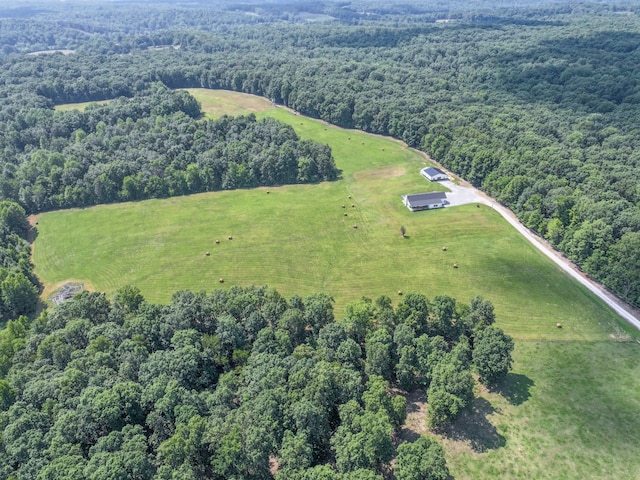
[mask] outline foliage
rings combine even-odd
[[[445,480],[449,477],[449,473],[446,463],[442,447],[432,440],[425,436],[421,436],[418,440],[412,443],[405,442],[399,446],[394,472],[397,480]]]
[[[15,202],[7,201],[0,201],[0,325],[12,319],[16,320],[21,316],[31,316],[35,311],[38,305],[39,283],[33,272],[33,267],[30,257],[31,249],[26,240],[31,228],[28,222],[24,209]],[[0,356],[0,366],[2,361]]]
[[[359,311],[360,320],[371,327],[363,357],[360,345],[347,335],[342,322],[334,322],[330,296],[320,293],[285,301],[276,291],[266,287],[238,287],[206,293],[177,292],[169,306],[149,304],[134,286],[121,289],[111,301],[104,294],[85,292],[61,304],[30,327],[26,318],[10,322],[1,336],[6,376],[0,383],[0,423],[3,427],[1,454],[5,456],[9,475],[22,476],[29,472],[44,478],[270,478],[270,458],[278,458],[277,479],[303,478],[323,465],[330,478],[374,478],[389,470],[394,453],[394,439],[406,420],[406,399],[395,390],[396,357],[391,354],[393,340],[385,326],[375,327],[375,309],[361,310],[359,301],[348,311]],[[428,402],[437,403],[434,385],[462,399],[469,378],[468,343],[464,339],[451,349],[444,343],[445,354],[427,356],[413,366],[417,376],[426,361],[434,372]],[[407,330],[405,348],[420,349],[423,344]],[[255,315],[265,319],[256,333]],[[382,363],[380,348],[391,356]],[[317,338],[310,333],[321,324]],[[337,472],[330,464],[334,456]]]
[[[455,420],[465,409],[469,408],[474,397],[473,390],[474,382],[468,364],[468,346],[460,342],[451,352],[447,353],[444,361],[438,362],[433,369],[432,380],[427,391],[428,401],[428,412],[429,416],[428,423],[430,427],[437,430],[442,428],[449,422]]]
[[[505,378],[512,366],[512,353],[514,346],[513,340],[500,329],[494,326],[491,326],[481,331],[475,338],[473,353],[473,364],[477,372],[482,383],[492,385],[497,383]]]
[[[328,147],[309,141],[300,141],[291,128],[269,119],[257,121],[254,115],[237,118],[224,117],[214,121],[196,121],[201,112],[198,102],[185,91],[171,91],[159,85],[152,85],[150,89],[139,93],[132,99],[120,98],[103,105],[96,105],[83,111],[38,111],[29,127],[14,125],[8,126],[14,129],[0,144],[12,153],[0,160],[12,164],[12,174],[4,180],[1,196],[20,203],[30,212],[114,202],[166,197],[215,190],[334,180],[338,174]],[[21,235],[26,235],[26,226],[15,224],[23,213],[9,210],[10,202],[3,202],[0,208],[0,225],[14,226]]]

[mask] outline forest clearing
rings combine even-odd
[[[630,379],[638,377],[636,333],[590,293],[553,265],[490,207],[470,205],[412,214],[400,203],[399,192],[430,186],[419,174],[425,157],[391,140],[329,126],[278,108],[269,107],[258,115],[271,115],[291,124],[299,135],[330,144],[343,179],[312,185],[214,193],[47,213],[39,216],[39,237],[35,245],[35,262],[40,278],[89,278],[99,291],[114,291],[124,284],[137,284],[148,300],[167,302],[167,292],[184,289],[208,291],[252,282],[272,285],[285,294],[312,292],[317,284],[336,298],[336,317],[340,319],[345,305],[365,295],[385,294],[400,302],[395,290],[425,292],[429,297],[445,293],[465,302],[471,293],[493,300],[499,325],[516,338],[514,369],[501,389],[476,391],[473,410],[441,437],[454,478],[530,477],[555,478],[597,477],[611,471],[606,459],[617,456],[617,474],[623,477],[636,466],[631,454],[621,454],[622,445],[635,437],[635,405],[626,402],[640,390]],[[556,451],[546,462],[538,462],[530,452]],[[608,410],[624,423],[604,421]],[[400,235],[399,224],[406,226],[407,241]],[[348,206],[349,218],[343,219],[343,205]],[[595,384],[600,385],[598,396],[591,393]],[[350,226],[355,220],[360,226],[356,232]],[[451,269],[454,257],[460,268]],[[429,261],[415,261],[424,255]]]

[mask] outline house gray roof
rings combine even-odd
[[[423,171],[426,175],[431,176],[442,175],[446,175],[443,171],[437,168],[433,167],[430,167],[423,169]]]
[[[418,208],[433,204],[435,202],[440,202],[446,200],[446,192],[431,192],[429,193],[425,193],[406,195],[406,200],[412,208]]]

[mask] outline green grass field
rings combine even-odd
[[[418,175],[427,158],[393,140],[328,126],[250,97],[244,100],[258,116],[271,116],[292,125],[301,136],[330,144],[343,179],[331,183],[216,193],[41,214],[33,253],[37,273],[49,291],[67,280],[83,281],[97,290],[110,293],[124,284],[136,284],[149,301],[167,302],[178,289],[208,290],[236,285],[269,284],[285,295],[326,291],[336,298],[336,317],[340,319],[345,304],[365,296],[385,294],[398,301],[397,291],[425,293],[429,298],[445,293],[465,302],[479,294],[494,302],[499,325],[517,339],[514,370],[501,392],[479,391],[475,411],[441,437],[454,478],[640,478],[640,461],[632,448],[640,441],[640,347],[635,340],[639,335],[581,286],[575,283],[530,245],[491,208],[472,205],[411,214],[402,204],[400,195],[437,188]],[[235,114],[243,110],[236,93],[193,90],[212,117],[227,112],[225,103],[232,102]],[[406,226],[408,238],[403,240],[399,227]]]
[[[102,100],[104,101],[90,102],[86,102],[67,104],[59,105],[55,106],[55,111],[65,111],[78,110],[83,111],[90,105],[95,105],[93,104],[102,105],[107,104],[111,100]]]

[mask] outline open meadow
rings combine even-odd
[[[365,296],[387,295],[397,302],[397,291],[424,293],[428,298],[445,293],[463,303],[480,294],[495,304],[498,325],[517,340],[513,372],[499,391],[478,391],[474,411],[440,437],[454,478],[640,478],[640,462],[633,448],[640,440],[640,347],[637,334],[583,287],[574,282],[516,232],[498,213],[486,206],[470,205],[413,213],[405,208],[400,195],[442,189],[418,175],[429,159],[394,140],[334,127],[296,114],[253,96],[191,89],[211,117],[226,113],[256,112],[257,117],[270,116],[292,125],[300,136],[329,144],[343,176],[336,182],[200,194],[191,196],[53,212],[40,215],[33,259],[47,296],[66,281],[77,281],[109,294],[126,283],[138,286],[148,301],[167,302],[175,290],[210,290],[234,285],[269,284],[286,296],[324,291],[335,297],[336,318],[340,320],[346,304]],[[405,226],[407,239],[399,232]]]

